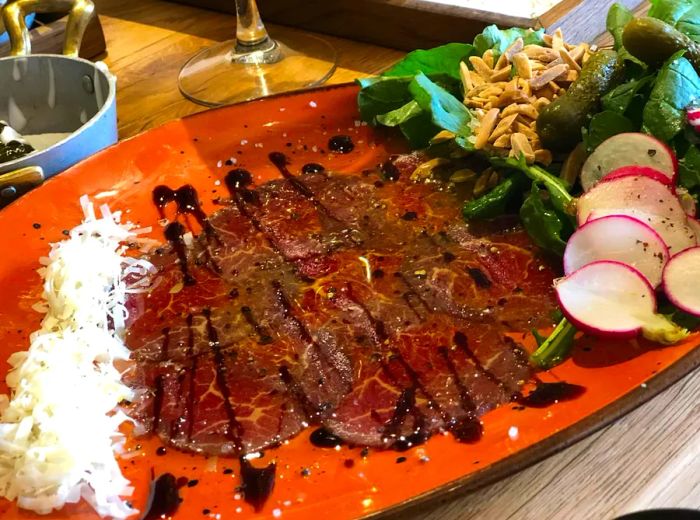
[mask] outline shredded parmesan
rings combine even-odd
[[[108,207],[102,205],[100,218],[96,216],[93,205],[84,196],[81,201],[85,216],[84,221],[70,232],[68,239],[52,245],[48,257],[40,260],[44,267],[38,270],[43,279],[43,300],[38,309],[45,313],[40,329],[31,334],[29,350],[16,353],[9,357],[10,371],[6,378],[12,397],[0,396],[0,496],[16,501],[20,507],[44,514],[84,498],[100,515],[121,519],[137,512],[125,500],[133,491],[115,459],[115,453],[120,451],[123,441],[118,426],[128,418],[115,408],[121,401],[132,397],[132,391],[121,382],[121,375],[114,365],[115,361],[129,359],[129,352],[122,340],[127,312],[125,302],[127,293],[139,290],[152,266],[147,262],[125,256],[126,243],[135,241],[137,232],[130,223],[121,224],[121,212],[111,213]],[[127,287],[128,280],[140,280]]]

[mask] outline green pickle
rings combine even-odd
[[[557,151],[569,151],[582,139],[581,129],[587,125],[589,116],[599,108],[600,100],[603,95],[623,79],[623,65],[622,61],[616,52],[611,50],[600,50],[593,54],[583,67],[579,77],[570,87],[566,93],[549,104],[541,111],[537,120],[537,132],[545,148]]]
[[[700,74],[700,45],[670,25],[658,19],[647,17],[631,20],[625,27],[623,34],[623,43],[628,52],[652,67],[658,67],[675,53],[682,50],[686,51],[684,55],[693,65]]]

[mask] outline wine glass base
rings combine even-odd
[[[324,83],[336,69],[337,53],[329,43],[317,37],[296,31],[277,31],[271,35],[274,39],[252,47],[250,53],[245,46],[237,45],[235,40],[226,41],[205,49],[192,57],[181,69],[178,80],[181,93],[191,101],[210,107],[215,107],[289,91],[312,87]]]

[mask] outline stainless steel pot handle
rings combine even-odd
[[[94,13],[94,3],[90,0],[17,0],[4,6],[2,13],[3,22],[10,38],[12,56],[25,56],[31,54],[31,42],[29,32],[25,22],[26,14],[32,12],[40,13],[53,12],[69,12],[63,51],[64,56],[78,57],[84,33],[89,22]]]

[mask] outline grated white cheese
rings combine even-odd
[[[124,441],[118,426],[128,418],[115,409],[120,402],[132,396],[131,390],[123,384],[113,362],[129,359],[129,352],[122,340],[127,312],[125,304],[127,292],[138,291],[153,267],[147,262],[125,256],[125,241],[135,241],[137,232],[130,223],[121,224],[121,212],[111,213],[105,205],[101,207],[101,217],[96,217],[93,205],[84,196],[81,200],[85,217],[83,223],[71,230],[68,239],[52,245],[48,258],[40,259],[44,267],[39,270],[44,282],[41,309],[45,314],[40,329],[31,334],[29,351],[14,353],[9,359],[11,369],[6,378],[12,397],[0,396],[0,496],[16,501],[20,507],[44,514],[84,498],[100,515],[121,519],[136,513],[123,498],[133,493],[129,481],[124,478],[115,457]],[[126,277],[140,281],[128,287]]]

